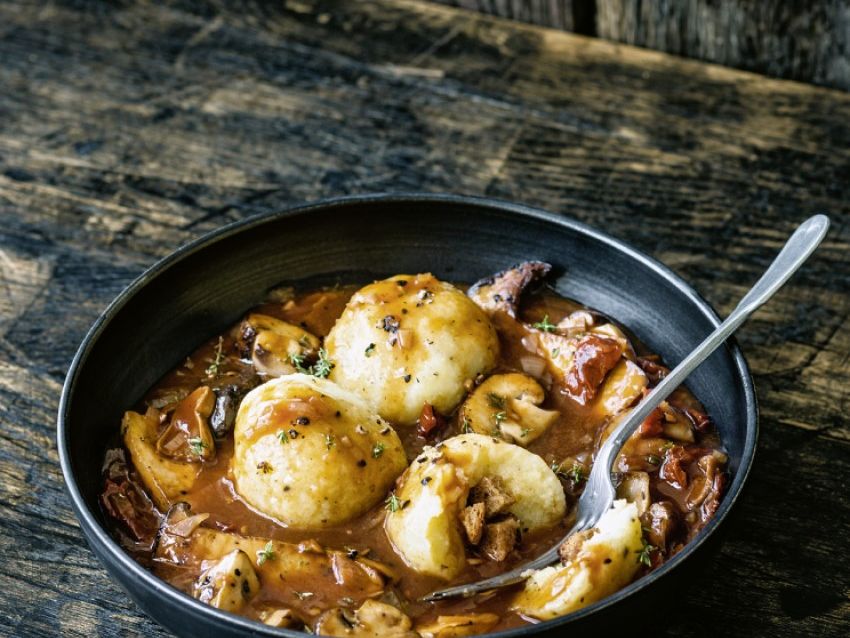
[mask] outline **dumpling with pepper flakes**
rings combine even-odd
[[[253,508],[291,527],[306,529],[317,529],[344,523],[363,513],[383,499],[392,483],[406,467],[407,459],[399,437],[389,424],[371,411],[361,399],[330,381],[303,374],[293,374],[271,380],[251,391],[244,399],[237,414],[234,435],[234,453],[231,464],[236,490]]]
[[[354,294],[325,341],[327,352],[334,365],[330,378],[340,385],[364,398],[381,416],[399,425],[413,425],[426,403],[441,413],[449,414],[465,395],[465,384],[496,367],[499,351],[499,338],[487,315],[461,291],[429,274],[413,275],[399,275],[366,286]]]

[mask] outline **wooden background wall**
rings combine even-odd
[[[850,90],[850,0],[433,0],[437,2],[649,48],[774,76]]]

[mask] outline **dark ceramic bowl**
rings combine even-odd
[[[113,577],[145,612],[180,636],[299,636],[298,632],[272,628],[207,606],[176,590],[141,567],[111,538],[98,504],[104,443],[116,433],[124,409],[135,404],[149,387],[204,340],[236,321],[244,311],[261,300],[268,290],[284,282],[363,282],[400,272],[430,271],[442,279],[471,282],[521,260],[540,259],[556,265],[556,291],[616,318],[669,363],[676,363],[720,322],[708,304],[681,279],[653,259],[596,230],[557,215],[524,206],[489,200],[435,195],[390,195],[338,199],[254,218],[223,228],[175,251],[136,280],[109,306],[87,335],[73,361],[64,386],[58,416],[58,447],[65,481],[83,531],[91,547]],[[570,622],[596,623],[618,618],[648,591],[663,591],[698,560],[689,560],[715,533],[739,495],[753,459],[757,435],[757,409],[752,380],[740,350],[733,343],[717,351],[689,378],[688,385],[713,416],[729,454],[732,483],[714,518],[693,542],[664,566],[601,602],[559,619],[495,634],[503,637],[556,632]]]

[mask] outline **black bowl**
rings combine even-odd
[[[111,538],[98,503],[104,443],[116,433],[124,409],[135,404],[149,387],[204,340],[233,323],[272,288],[284,282],[363,282],[400,272],[431,272],[443,279],[470,282],[521,260],[537,259],[553,263],[557,269],[556,291],[617,319],[671,364],[679,361],[720,322],[710,306],[673,272],[633,248],[585,225],[530,207],[484,199],[427,195],[389,195],[337,199],[246,220],[204,236],[156,264],[122,292],[92,327],[74,358],[63,389],[58,418],[58,448],[66,484],[83,531],[93,551],[135,602],[156,620],[180,636],[299,636],[298,632],[272,628],[207,606],[176,590],[141,567]],[[712,536],[738,497],[752,463],[757,437],[757,409],[752,380],[740,350],[732,343],[717,351],[689,378],[688,385],[715,419],[730,457],[731,485],[714,518],[694,541],[664,566],[605,600],[562,618],[493,635],[508,636],[552,632],[568,623],[613,618],[648,587],[658,591],[675,579],[666,578]]]

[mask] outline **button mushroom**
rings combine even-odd
[[[460,414],[460,419],[464,429],[497,437],[523,446],[527,445],[543,434],[559,417],[559,413],[537,407],[543,402],[545,395],[543,388],[531,377],[518,373],[492,375],[481,384],[463,404]]]
[[[422,638],[459,638],[483,634],[489,631],[499,620],[499,616],[491,613],[470,613],[470,614],[438,616],[436,620],[425,625],[416,626],[416,630]]]
[[[199,465],[181,462],[167,458],[158,453],[156,446],[158,425],[160,414],[157,410],[149,409],[145,416],[131,411],[125,413],[122,422],[122,430],[123,440],[141,480],[147,488],[158,508],[163,511],[189,491],[194,484],[199,471]]]
[[[515,318],[521,295],[529,285],[545,277],[551,271],[551,264],[537,261],[526,261],[511,268],[476,282],[468,291],[469,297],[487,313],[502,312]]]
[[[327,636],[369,638],[374,637],[403,638],[418,638],[419,634],[411,629],[412,623],[409,617],[394,606],[374,600],[366,600],[359,609],[353,611],[345,608],[333,608],[321,614],[316,622],[315,629],[315,634]]]
[[[157,452],[163,456],[187,462],[210,461],[215,457],[215,444],[209,423],[209,419],[214,407],[214,395],[209,387],[202,385],[177,404],[168,425],[157,440]]]
[[[217,608],[235,613],[240,612],[251,598],[260,590],[260,582],[250,559],[244,551],[236,549],[226,555],[205,571],[201,575],[193,587],[193,596],[199,600]]]
[[[319,339],[302,328],[273,317],[253,312],[243,322],[240,328],[238,341],[244,354],[250,357],[257,372],[265,376],[276,377],[296,372],[302,366],[305,359],[315,358],[320,346]]]

